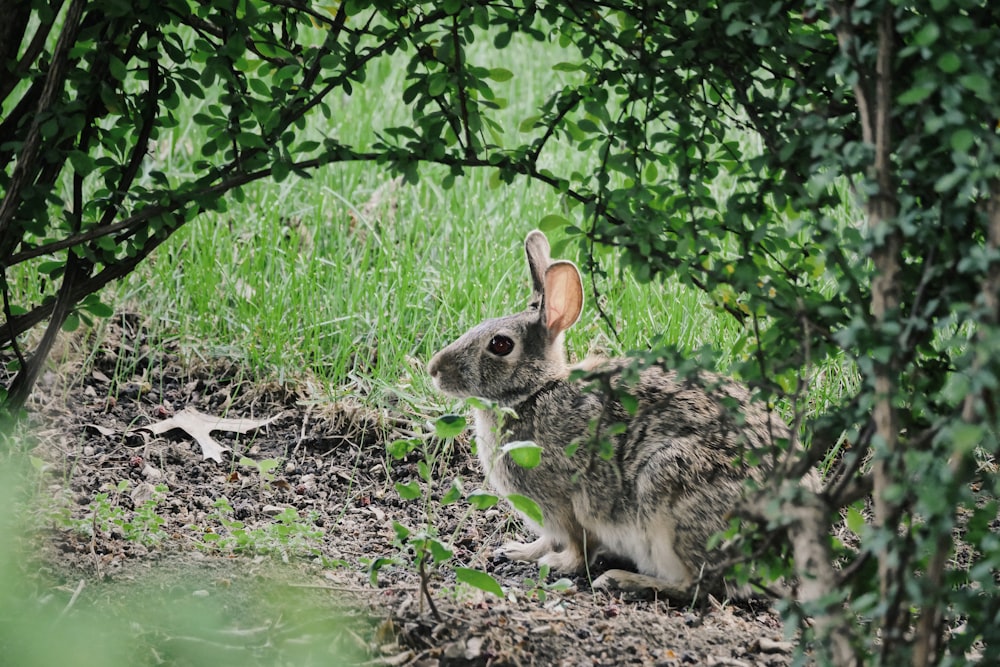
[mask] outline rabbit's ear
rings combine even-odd
[[[545,287],[545,273],[551,263],[550,254],[550,246],[544,234],[537,229],[528,234],[525,241],[525,250],[532,280],[533,292],[532,304],[540,303]]]
[[[550,339],[553,339],[571,326],[579,319],[583,305],[583,296],[582,281],[578,268],[570,261],[559,261],[551,264],[545,273],[544,279],[543,316],[545,325],[548,330]]]

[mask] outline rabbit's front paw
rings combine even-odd
[[[548,539],[543,537],[529,543],[513,542],[508,542],[495,551],[496,555],[512,560],[533,562],[537,561],[554,550],[554,544]]]

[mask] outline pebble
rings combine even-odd
[[[155,481],[163,479],[164,475],[162,471],[147,463],[140,473],[148,480]]]
[[[95,448],[92,446],[88,445],[83,447],[83,454],[86,456],[93,456],[95,452]]]
[[[769,639],[765,637],[761,637],[758,641],[759,650],[764,653],[791,653],[794,649],[794,645],[790,642],[780,641]]]
[[[271,516],[276,516],[284,512],[285,508],[279,506],[271,505],[264,505],[261,511],[265,514]]]

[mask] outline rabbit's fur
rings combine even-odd
[[[747,388],[707,372],[685,379],[654,366],[641,371],[635,383],[625,383],[621,372],[631,361],[589,359],[578,366],[634,397],[639,407],[631,414],[618,398],[584,390],[588,380],[571,381],[563,345],[563,332],[578,320],[583,304],[582,281],[575,265],[567,261],[551,261],[546,236],[534,230],[524,242],[535,293],[525,311],[481,323],[435,355],[427,368],[439,390],[454,397],[482,397],[515,411],[499,428],[495,410],[475,409],[477,451],[487,477],[499,493],[527,495],[541,507],[544,526],[522,517],[539,538],[529,544],[509,543],[502,550],[510,558],[539,562],[563,572],[578,571],[600,553],[633,561],[641,576],[613,570],[605,578],[624,587],[655,588],[678,595],[688,595],[704,569],[720,559],[705,548],[710,536],[727,527],[727,514],[739,503],[747,477],[760,478],[767,470],[743,464],[741,454],[747,449],[769,447],[774,440],[788,437],[788,429],[780,420],[752,402]],[[504,443],[531,440],[543,449],[539,466],[525,469],[501,451]],[[599,439],[612,443],[611,457],[606,460],[597,453]],[[627,425],[619,434],[606,435],[612,424]],[[579,446],[571,457],[565,451],[571,443]]]

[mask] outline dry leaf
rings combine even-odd
[[[242,433],[262,427],[277,419],[281,414],[276,415],[264,420],[255,420],[239,418],[225,418],[203,414],[192,408],[186,408],[170,418],[154,424],[140,428],[151,431],[154,435],[159,435],[174,429],[181,429],[193,437],[200,446],[202,450],[203,459],[212,459],[218,462],[222,462],[222,453],[230,449],[216,442],[209,434],[213,431],[226,431]]]
[[[90,423],[84,424],[84,426],[98,432],[100,434],[106,436],[114,436],[118,435],[118,431],[114,429],[102,426],[98,424]]]

